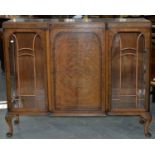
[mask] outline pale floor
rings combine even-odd
[[[44,139],[117,139],[125,139],[129,138],[136,139],[141,139],[146,138],[144,135],[143,131],[143,127],[139,122],[139,117],[133,116],[119,116],[97,117],[61,117],[39,116],[23,116],[21,117],[20,118],[20,124],[16,125],[14,125],[14,134],[12,138],[17,139],[39,139],[37,138]],[[0,139],[4,139],[6,138],[7,126],[4,119],[6,112],[6,110],[2,110],[1,112],[0,110]],[[151,103],[151,112],[153,116],[153,120],[150,129],[152,136],[151,138],[155,138],[155,123],[154,119],[155,117],[155,103]],[[0,77],[0,100],[5,100],[5,92],[4,75],[1,74]]]

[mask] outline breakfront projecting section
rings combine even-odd
[[[105,46],[104,41],[105,32],[104,23],[99,24],[93,23],[91,25],[86,23],[84,24],[79,23],[77,24],[65,23],[64,25],[56,23],[51,25],[51,31],[50,35],[51,41],[50,43],[51,47],[51,66],[52,64],[51,73],[52,73],[51,78],[52,83],[51,86],[53,94],[52,95],[53,102],[51,102],[51,108],[54,113],[59,112],[72,113],[81,113],[82,111],[88,113],[89,111],[97,113],[102,113],[105,111],[104,106],[105,101],[104,94],[105,91],[104,86],[104,76],[105,76],[103,68],[105,63],[104,59],[104,55],[105,51],[104,50]]]

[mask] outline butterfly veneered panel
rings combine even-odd
[[[99,39],[95,33],[81,32],[67,32],[65,33],[61,33],[56,37],[54,45],[55,65],[54,64],[55,70],[55,104],[56,108],[61,109],[72,109],[79,110],[85,109],[83,110],[90,109],[95,109],[97,110],[101,108],[101,50],[100,43]]]

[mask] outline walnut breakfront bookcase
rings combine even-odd
[[[8,111],[6,115],[6,121],[10,129],[6,136],[13,136],[13,126],[12,121],[15,117],[15,123],[19,124],[19,116],[24,115],[37,115],[39,114],[56,116],[97,116],[120,115],[130,115],[140,116],[140,123],[144,125],[144,132],[146,136],[151,136],[149,128],[152,118],[149,110],[149,65],[151,34],[151,24],[148,20],[142,19],[123,19],[103,19],[71,20],[30,19],[21,19],[14,21],[8,21],[3,24],[4,34],[4,44],[5,48],[4,52],[6,72],[7,95]]]

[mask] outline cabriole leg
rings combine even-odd
[[[144,113],[141,115],[141,120],[143,120],[144,128],[144,133],[146,137],[151,137],[151,132],[150,134],[149,129],[152,119],[152,115],[148,112]]]
[[[13,129],[12,120],[14,116],[12,115],[7,114],[5,117],[5,119],[8,125],[9,129],[9,130],[6,135],[9,137],[11,137],[13,134]]]

